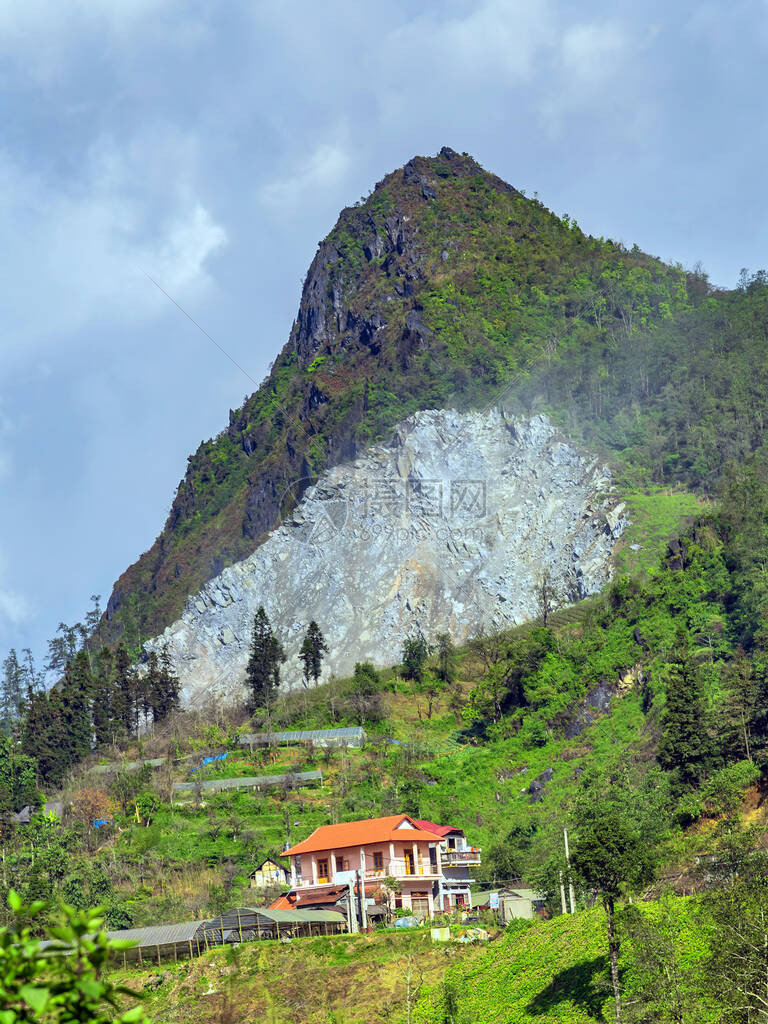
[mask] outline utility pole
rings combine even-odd
[[[559,874],[561,905],[562,914],[564,915],[568,913],[566,902],[566,898],[563,877],[563,873],[561,870]]]
[[[567,829],[563,829],[564,835],[565,852],[568,875],[570,906],[570,913],[575,914],[576,905],[574,888],[571,875],[569,849]]]
[[[353,884],[353,880],[348,881],[347,904],[347,916],[349,933],[356,933],[359,931],[355,906],[355,902]]]

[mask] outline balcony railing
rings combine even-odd
[[[444,865],[479,865],[481,862],[481,848],[473,848],[462,850],[441,850],[441,860]]]
[[[385,863],[381,868],[366,868],[364,877],[368,879],[392,877],[396,878],[427,877],[438,878],[437,867],[428,862],[423,864],[413,863],[407,863],[403,860],[396,860]]]

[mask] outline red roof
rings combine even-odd
[[[337,903],[340,898],[348,892],[348,886],[326,886],[304,890],[293,890],[275,899],[270,905],[269,909],[302,909],[302,907],[313,906],[321,904],[330,905]]]
[[[319,827],[306,839],[284,852],[281,856],[291,856],[305,853],[329,851],[344,848],[386,842],[393,840],[433,840],[442,838],[441,834],[426,828],[407,815],[397,815]],[[405,828],[399,827],[405,822],[410,826]]]
[[[463,834],[463,829],[451,826],[442,826],[426,820],[415,820],[415,824],[421,828],[443,837],[453,832],[458,832]]]

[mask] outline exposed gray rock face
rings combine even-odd
[[[353,462],[333,468],[308,490],[295,510],[249,558],[226,569],[189,600],[182,617],[146,648],[167,647],[183,687],[183,701],[189,705],[210,698],[232,699],[241,696],[253,618],[262,603],[289,654],[282,675],[287,687],[300,686],[298,652],[309,621],[317,620],[330,646],[325,673],[349,674],[357,660],[388,664],[399,661],[403,640],[420,629],[428,640],[446,630],[459,642],[481,629],[502,629],[538,615],[536,584],[546,570],[566,603],[599,591],[610,578],[612,547],[627,525],[624,509],[606,495],[611,486],[609,470],[559,436],[545,416],[517,422],[496,409],[487,413],[419,412],[399,426],[390,445],[373,447]]]

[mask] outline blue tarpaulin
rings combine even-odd
[[[192,768],[190,774],[200,769],[205,766],[214,762],[223,760],[227,758],[227,752],[225,751],[224,753],[210,757],[204,758],[199,766]]]

